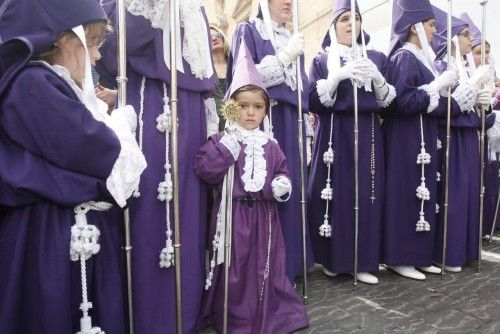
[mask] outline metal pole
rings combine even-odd
[[[221,200],[226,200],[226,216],[225,223],[224,266],[224,289],[223,312],[223,334],[227,334],[228,322],[228,300],[229,294],[228,290],[229,284],[229,273],[231,252],[232,234],[232,199],[234,176],[234,165],[231,165],[228,170],[226,177],[226,198]]]
[[[482,256],[482,241],[483,219],[484,195],[484,167],[485,133],[486,107],[481,106],[481,124],[480,147],[480,208],[479,227],[478,248],[478,252],[477,271],[479,273]],[[481,55],[481,65],[485,66],[486,62],[485,46],[486,40],[486,10],[487,0],[481,0],[480,3],[482,7],[482,22]]]
[[[447,110],[446,135],[445,166],[445,170],[444,207],[444,213],[443,217],[444,221],[443,228],[442,259],[441,268],[441,278],[443,278],[445,271],[445,266],[447,242],[448,219],[449,199],[449,160],[451,128],[451,86],[448,87]],[[451,69],[452,37],[452,0],[448,0],[448,6],[449,4],[447,19],[447,69]],[[457,49],[460,46],[456,45]],[[455,60],[460,62],[460,59]]]
[[[179,0],[170,0],[170,42],[171,62],[170,66],[171,76],[171,85],[170,83],[171,93],[170,104],[172,124],[171,131],[171,156],[173,175],[173,196],[174,228],[174,244],[175,282],[176,310],[176,328],[178,334],[183,334],[182,311],[182,296],[181,273],[181,252],[179,198],[179,179],[178,156],[178,116],[177,83],[177,48],[182,46],[177,45],[176,31],[180,28],[180,19],[178,14],[179,6]]]
[[[357,290],[358,256],[358,246],[359,224],[359,145],[358,138],[359,140],[358,117],[358,93],[356,81],[353,81],[354,116],[354,175],[355,179],[354,184],[355,201],[354,208],[355,219],[354,224],[355,224],[354,247],[354,252],[353,289]],[[352,61],[357,58],[356,48],[357,44],[356,18],[355,1],[351,0],[351,22],[352,40],[351,38]]]
[[[298,131],[298,140],[300,164],[301,195],[301,211],[302,233],[303,263],[303,303],[307,304],[308,299],[307,292],[307,287],[308,283],[307,278],[307,258],[306,245],[307,247],[306,238],[306,206],[305,183],[305,166],[303,136],[303,124],[302,101],[302,94],[303,86],[301,72],[301,67],[300,56],[296,60],[297,94]],[[299,33],[299,20],[298,13],[299,5],[298,0],[293,0],[293,27],[294,33]]]
[[[127,102],[126,85],[127,81],[126,64],[126,11],[125,0],[117,0],[117,51],[118,75],[116,79],[118,84],[118,107],[124,107]],[[128,307],[129,333],[134,334],[133,304],[132,285],[132,264],[131,253],[132,249],[130,231],[130,216],[128,208],[124,210],[123,216],[125,239],[125,245],[123,248],[125,252],[126,262],[127,289]]]

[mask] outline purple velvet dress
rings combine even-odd
[[[174,268],[159,268],[159,252],[165,247],[166,221],[166,204],[157,199],[159,183],[164,180],[165,170],[165,134],[157,130],[156,118],[163,113],[164,86],[170,97],[170,72],[163,61],[162,31],[152,28],[150,22],[142,17],[127,14],[127,58],[128,64],[127,103],[133,105],[138,114],[141,109],[141,100],[143,100],[142,133],[143,150],[148,166],[142,176],[140,186],[140,197],[131,201],[130,207],[133,279],[134,317],[136,333],[174,333],[176,329],[175,292],[175,275]],[[180,225],[182,272],[183,331],[187,333],[193,333],[200,310],[205,272],[205,262],[207,193],[206,188],[193,172],[193,159],[196,152],[202,144],[206,142],[206,121],[204,99],[213,89],[213,81],[209,79],[196,79],[191,73],[190,65],[184,61],[184,73],[178,72],[178,114],[179,136],[178,142],[179,162]],[[105,46],[104,66],[111,72],[116,73],[116,51],[115,40],[112,36]],[[116,19],[114,3],[104,7],[112,21]],[[141,84],[144,78],[144,93],[141,97]],[[172,218],[170,227],[174,227]]]
[[[428,92],[418,88],[434,80],[434,76],[409,50],[399,49],[390,59],[388,66],[387,81],[396,88],[397,96],[391,108],[384,114],[383,131],[385,139],[386,178],[382,257],[383,263],[393,266],[428,266],[432,265],[435,235],[437,229],[435,224],[437,179],[437,140],[438,120],[446,117],[447,98],[440,97],[438,106],[431,112],[426,112],[430,102]],[[425,184],[430,193],[430,199],[425,201],[423,209],[425,220],[430,224],[430,231],[417,232],[416,227],[421,209],[421,200],[416,195],[416,189],[421,183],[422,165],[417,164],[417,157],[421,149],[421,131],[425,144],[425,150],[430,156],[430,163],[425,166]],[[452,117],[460,113],[458,105],[452,99]],[[422,125],[419,121],[422,114]]]
[[[303,306],[286,275],[285,262],[285,248],[277,205],[271,189],[271,181],[278,175],[288,176],[285,156],[276,142],[269,140],[263,146],[267,172],[262,190],[255,192],[247,192],[242,179],[245,163],[244,143],[236,162],[228,149],[220,141],[224,133],[220,133],[211,137],[207,143],[201,147],[195,158],[195,173],[206,183],[217,187],[219,195],[215,202],[214,209],[220,206],[223,179],[229,167],[234,164],[233,215],[231,263],[229,271],[228,333],[289,333],[307,326],[308,320]],[[215,270],[211,288],[205,293],[202,315],[200,321],[200,328],[212,324],[218,332],[222,333],[224,283],[224,265],[218,265]],[[212,211],[211,229],[214,235],[217,217],[217,209]]]
[[[274,135],[287,158],[290,176],[294,190],[289,201],[278,205],[286,249],[286,269],[287,275],[293,282],[297,276],[303,276],[302,233],[300,178],[300,162],[298,140],[297,92],[290,89],[285,83],[266,88],[271,99],[278,103],[272,107],[272,123]],[[259,64],[266,55],[276,55],[270,40],[264,40],[256,27],[255,22],[246,21],[238,25],[232,38],[233,42],[244,38],[255,64]],[[302,110],[305,114],[308,110],[308,79],[304,70],[303,57],[301,57],[303,90],[302,95]],[[239,42],[233,44],[232,56],[229,61],[228,68],[228,87],[232,79],[232,67],[234,59],[237,59],[238,52]],[[307,267],[311,267],[313,263],[313,255],[309,235],[306,235],[307,243],[306,249],[307,253]],[[303,140],[305,144],[305,128],[303,132],[304,136]],[[307,187],[307,174],[304,186]],[[304,146],[304,165],[306,155]]]
[[[95,120],[68,84],[49,68],[38,63],[27,66],[18,73],[0,100],[0,203],[2,207],[0,221],[0,332],[5,334],[56,333],[75,333],[79,328],[81,294],[80,263],[70,261],[70,247],[71,227],[75,222],[74,206],[89,201],[113,201],[106,189],[106,182],[120,151],[120,144],[113,131],[104,124]],[[122,294],[120,224],[109,220],[109,213],[90,211],[87,215],[88,224],[96,225],[100,231],[100,251],[87,261],[88,296],[94,307],[90,311],[94,325],[111,334],[124,334],[124,299]]]
[[[350,80],[341,81],[337,89],[337,97],[333,107],[327,107],[320,102],[316,85],[318,80],[327,78],[328,73],[327,66],[328,53],[323,53],[315,57],[310,72],[310,110],[319,116],[319,124],[316,132],[308,191],[308,215],[315,258],[316,262],[321,264],[329,270],[336,273],[352,273],[354,257],[354,140],[353,87]],[[384,156],[381,129],[378,116],[381,110],[373,92],[367,92],[362,88],[358,90],[359,116],[358,120],[359,134],[359,254],[358,271],[363,272],[378,271],[380,260],[380,242],[382,223],[382,212],[384,200]],[[323,223],[327,202],[320,197],[325,185],[329,169],[323,160],[323,154],[327,151],[330,138],[331,118],[333,112],[332,148],[334,152],[334,161],[331,170],[333,196],[328,209],[329,223],[332,227],[332,237],[319,236],[319,228]],[[387,58],[381,53],[374,51],[368,51],[368,56],[377,66],[383,74]],[[374,171],[373,178],[371,174],[372,166]],[[376,197],[372,203],[371,196]]]

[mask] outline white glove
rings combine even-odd
[[[274,196],[276,200],[281,201],[286,201],[288,198],[284,200],[281,198],[285,195],[291,193],[291,185],[290,181],[287,177],[280,175],[273,179],[271,183],[272,191]]]
[[[492,100],[491,95],[491,91],[490,93],[489,89],[485,88],[480,90],[479,91],[476,98],[476,104],[486,109],[489,109],[491,105]]]
[[[367,59],[362,59],[360,60],[365,67],[365,73],[369,78],[373,80],[373,83],[377,86],[375,87],[380,87],[384,85],[385,81],[384,77],[380,72],[375,64],[371,60],[366,58]]]
[[[277,56],[280,61],[284,67],[288,67],[292,62],[296,60],[296,58],[303,54],[305,45],[304,36],[302,33],[297,33],[292,35],[288,43],[283,49],[278,52]]]
[[[335,73],[329,73],[327,80],[329,87],[329,91],[331,96],[333,96],[340,82],[347,79],[351,79],[358,82],[364,82],[363,77],[367,67],[362,59],[357,59],[359,60],[349,61]]]
[[[493,80],[493,71],[490,66],[479,66],[469,80],[469,83],[473,85],[477,88],[479,89],[490,81]]]
[[[448,70],[447,70],[437,77],[429,84],[429,88],[434,91],[438,92],[447,87],[456,85],[458,83],[459,75],[458,70],[454,69],[450,69]]]
[[[231,134],[225,133],[223,137],[221,138],[220,143],[228,149],[232,155],[235,161],[237,160],[241,149],[241,147],[239,143],[235,134]]]

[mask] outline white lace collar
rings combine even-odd
[[[243,182],[245,191],[250,192],[257,192],[263,189],[263,188],[267,174],[267,164],[264,155],[264,150],[263,146],[268,142],[269,136],[258,128],[251,130],[247,130],[236,123],[236,135],[239,141],[245,144],[244,152],[245,156],[245,163],[243,168],[244,172],[241,178]]]
[[[45,61],[41,60],[35,62],[43,64],[46,67],[50,69],[54,72],[66,82],[68,83],[68,84],[73,90],[79,99],[81,102],[83,98],[83,92],[82,90],[71,77],[69,70],[65,67],[61,65],[55,64],[53,65]]]
[[[425,52],[423,49],[419,48],[414,44],[409,42],[407,42],[403,45],[402,49],[404,49],[412,53],[435,77],[437,74],[437,72],[433,64],[429,64],[429,62],[426,57]]]
[[[261,36],[263,40],[268,40],[270,39],[267,31],[266,28],[264,21],[258,17],[254,17],[249,21],[254,23],[257,30]],[[273,31],[279,35],[283,35],[287,37],[291,36],[290,32],[285,26],[281,25],[279,25],[276,21],[272,20],[271,19],[271,23]]]
[[[339,55],[339,57],[343,58],[346,62],[351,56],[352,48],[343,44],[336,44],[336,47],[338,51]],[[362,46],[362,45],[358,43],[356,48],[357,54],[357,58],[359,58],[363,57]],[[324,49],[329,53],[332,47],[332,46],[329,46]]]

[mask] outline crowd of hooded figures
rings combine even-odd
[[[428,1],[394,0],[393,7],[392,38],[388,54],[373,50],[356,1],[333,0],[331,24],[306,74],[304,60],[304,34],[288,30],[294,9],[291,0],[260,0],[257,15],[237,25],[231,42],[217,26],[209,26],[201,0],[179,0],[179,26],[170,25],[170,1],[131,0],[126,3],[126,49],[121,51],[117,42],[117,3],[113,0],[0,0],[0,334],[60,333],[117,334],[130,332],[128,315],[132,314],[135,334],[175,333],[177,328],[176,266],[180,266],[183,332],[192,333],[210,327],[220,333],[289,333],[309,326],[306,311],[294,287],[295,280],[316,263],[327,276],[354,275],[357,281],[375,285],[380,263],[401,276],[419,280],[441,272],[443,240],[447,239],[444,270],[460,273],[463,266],[480,258],[480,215],[484,214],[484,235],[495,226],[498,186],[500,122],[494,111],[500,95],[489,55],[490,45],[481,43],[481,32],[466,13],[452,18],[450,33],[446,13]],[[127,106],[116,107],[117,54],[125,51],[127,70]],[[122,211],[128,208],[132,249],[130,297],[126,289]],[[484,211],[481,199],[481,155],[485,154]],[[177,157],[173,157],[171,131],[178,126]],[[488,144],[481,153],[480,136],[484,121]],[[180,245],[176,245],[174,215],[178,209]],[[172,119],[172,103],[178,103],[177,120]],[[304,193],[306,197],[305,236],[303,230]],[[182,267],[173,256],[181,248]],[[176,55],[170,52],[177,40]]]

